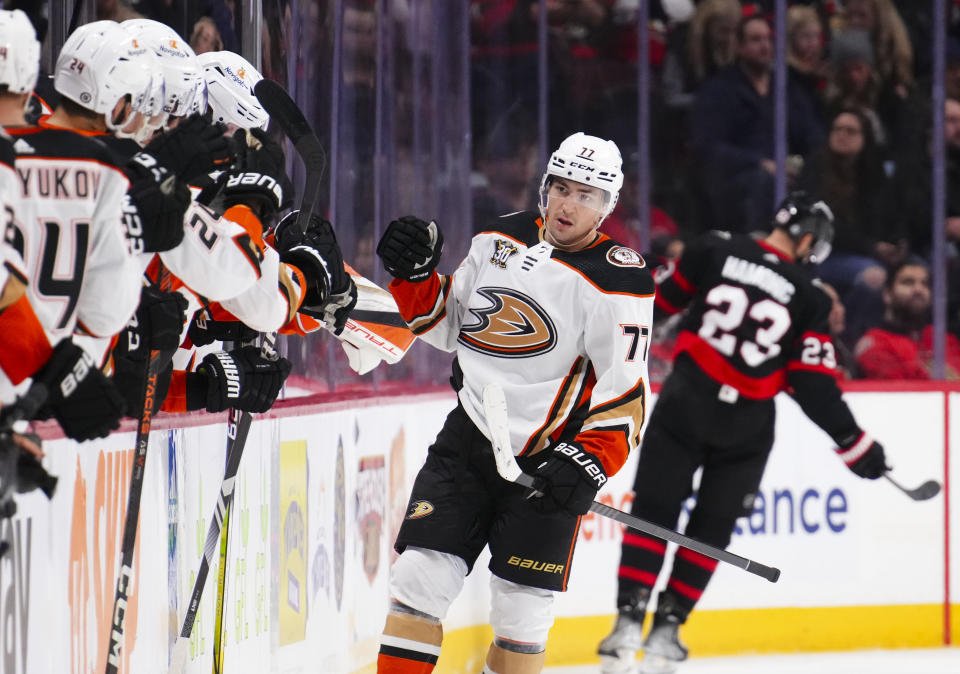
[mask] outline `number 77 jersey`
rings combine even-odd
[[[829,298],[800,266],[764,241],[724,232],[709,232],[688,245],[681,259],[658,271],[656,305],[658,311],[673,314],[689,308],[680,323],[676,352],[690,358],[704,373],[717,382],[735,388],[742,396],[758,400],[771,398],[792,382],[794,373],[826,375],[832,380],[836,372],[835,349],[828,331],[827,319],[831,305]]]

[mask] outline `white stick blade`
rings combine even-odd
[[[498,384],[492,383],[485,386],[482,393],[485,418],[490,437],[498,472],[506,480],[516,482],[522,471],[516,461],[510,441],[508,414],[505,398],[502,388]]]
[[[169,674],[184,674],[189,654],[189,638],[178,636],[173,649],[170,659],[170,667],[168,671]]]

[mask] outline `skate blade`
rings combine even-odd
[[[638,663],[636,674],[672,674],[677,671],[679,665],[678,661],[666,658],[662,656],[653,654],[646,654],[642,660]]]
[[[600,653],[601,666],[600,670],[602,674],[635,674],[636,658],[636,652],[628,650],[618,650],[615,655],[606,653]]]

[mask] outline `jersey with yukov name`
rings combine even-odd
[[[511,442],[516,455],[529,455],[541,451],[557,438],[574,439],[599,458],[609,476],[621,467],[631,449],[638,445],[649,399],[647,376],[648,341],[652,322],[654,285],[642,256],[602,235],[591,246],[576,252],[562,251],[542,240],[542,221],[535,212],[523,212],[501,217],[491,227],[473,238],[469,253],[452,276],[432,275],[420,284],[395,279],[390,286],[401,313],[414,333],[437,348],[455,352],[464,377],[459,396],[463,407],[480,430],[488,434],[483,412],[482,391],[487,383],[498,382],[504,390],[509,416]]]

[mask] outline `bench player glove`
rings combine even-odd
[[[885,453],[882,445],[863,432],[859,432],[848,441],[844,443],[836,450],[839,456],[852,471],[861,478],[872,479],[877,479],[890,469],[886,466]]]
[[[183,216],[192,199],[190,191],[186,185],[157,163],[156,159],[148,154],[140,152],[130,159],[125,168],[125,172],[130,182],[123,207],[123,217],[126,235],[133,254],[169,251],[179,245],[184,235]]]
[[[286,162],[284,152],[280,144],[266,131],[255,129],[248,130],[238,129],[231,140],[238,151],[234,173],[253,172],[273,177],[278,181],[282,196],[275,210],[282,211],[292,207],[293,186],[286,173]]]
[[[175,174],[182,180],[189,183],[215,170],[225,170],[234,160],[233,149],[229,139],[223,135],[227,128],[221,124],[212,124],[199,115],[194,115],[182,121],[175,127],[157,136],[144,148],[145,152],[155,157],[159,164]]]
[[[258,332],[239,321],[215,321],[209,318],[206,311],[198,311],[195,316],[188,330],[188,336],[193,346],[202,346],[210,344],[216,341],[241,343],[250,342],[257,336]]]
[[[141,299],[135,314],[119,335],[114,354],[120,356],[142,361],[148,357],[150,350],[175,351],[181,343],[181,333],[186,320],[187,299],[178,292],[163,292],[152,287],[144,287],[141,292]]]
[[[344,328],[351,312],[356,305],[358,297],[356,285],[351,277],[347,290],[330,295],[326,302],[319,306],[305,304],[300,307],[302,312],[323,322],[326,328],[336,335],[340,335]]]
[[[299,211],[292,211],[279,222],[275,231],[275,247],[282,261],[296,266],[304,274],[307,284],[304,305],[321,306],[332,296],[348,292],[352,282],[344,267],[342,255],[330,222],[315,214],[311,214],[306,232],[302,232],[297,222]]]
[[[534,500],[535,507],[542,512],[550,512],[564,510],[574,516],[580,516],[587,513],[598,491],[607,480],[605,470],[597,457],[585,450],[580,443],[573,441],[560,443],[547,450],[546,456],[533,474],[539,483],[537,489],[543,496]]]
[[[219,412],[231,407],[250,412],[264,412],[270,409],[291,369],[291,362],[281,357],[275,360],[270,360],[263,357],[258,347],[246,346],[229,352],[221,351],[207,355],[203,360],[196,374],[203,378],[206,386],[200,393],[205,397],[205,409],[210,412]],[[188,409],[195,409],[194,405],[188,400]],[[192,392],[188,383],[188,397],[193,397]]]
[[[414,216],[405,216],[390,223],[377,245],[376,253],[380,257],[385,269],[394,277],[413,282],[423,281],[430,277],[442,254],[443,236],[435,221],[426,222]]]
[[[118,428],[120,419],[125,411],[125,403],[113,382],[98,369],[92,356],[68,339],[60,342],[54,350],[52,356],[34,378],[44,383],[49,391],[47,402],[40,411],[39,418],[55,417],[67,437],[80,441],[107,436],[111,430]]]

